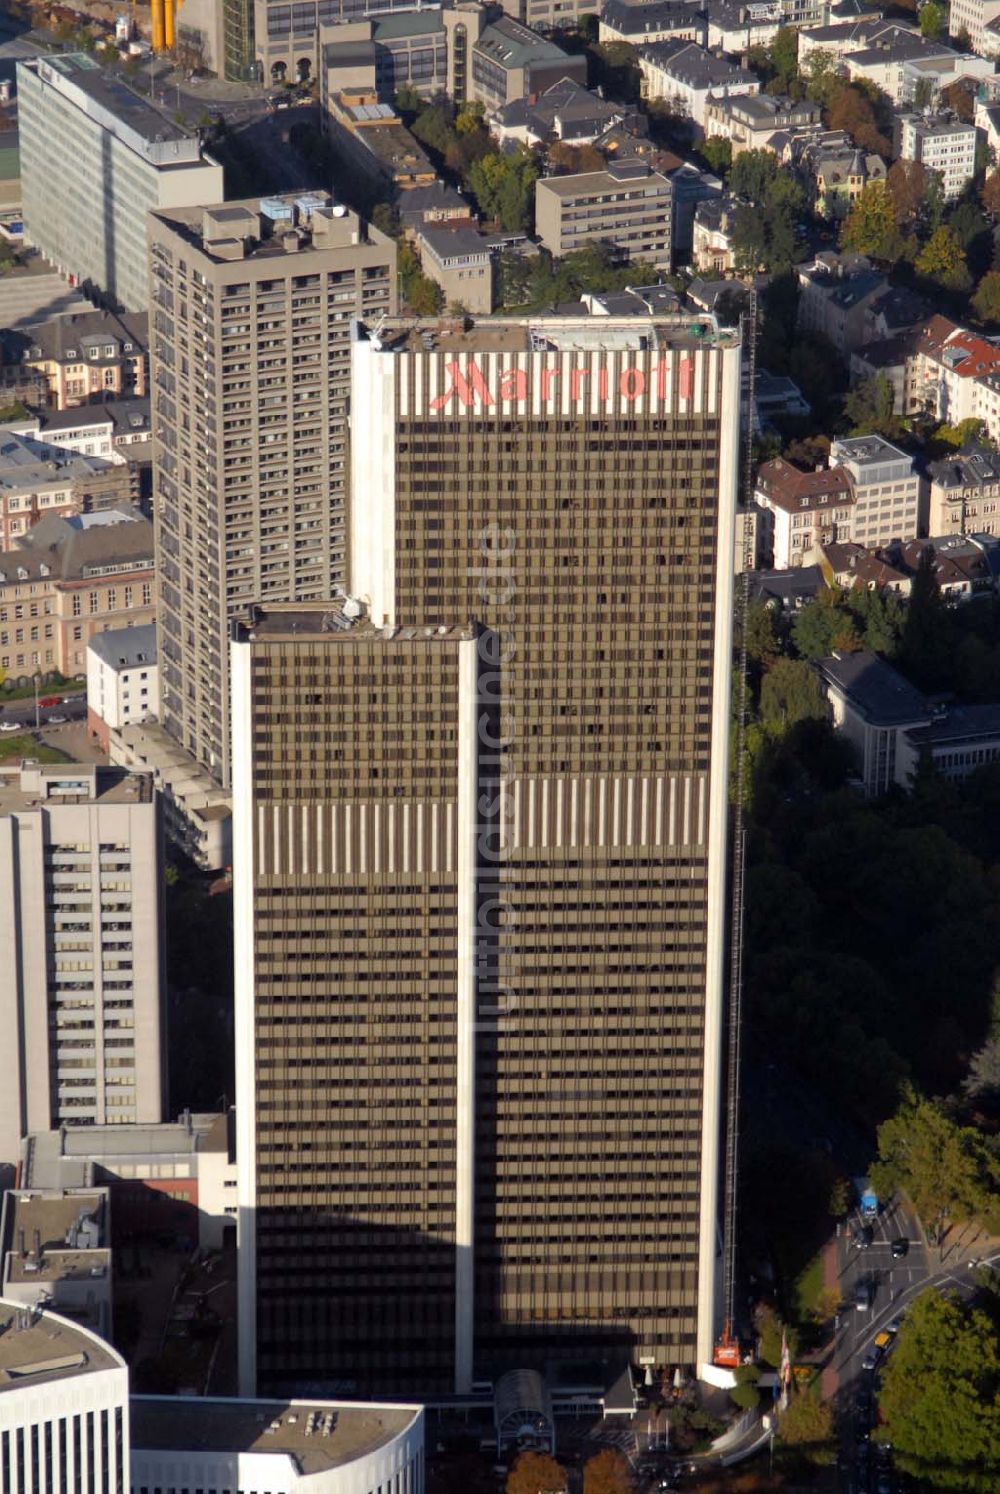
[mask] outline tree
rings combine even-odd
[[[973,123],[975,114],[975,93],[968,79],[959,79],[943,88],[941,92],[941,101],[944,107],[954,112],[964,123]]]
[[[992,1494],[1000,1485],[1000,1351],[995,1320],[989,1312],[931,1288],[920,1295],[906,1313],[884,1372],[879,1402],[897,1466],[921,1481],[921,1486],[953,1493]]]
[[[942,8],[933,0],[927,0],[919,12],[919,25],[921,33],[928,40],[937,40],[943,29],[945,16]]]
[[[802,607],[796,614],[792,626],[792,636],[796,648],[803,658],[815,660],[826,656],[834,650],[855,651],[861,646],[860,632],[856,618],[847,604],[846,595],[840,587],[823,587],[810,605]]]
[[[761,719],[766,731],[774,738],[781,737],[798,722],[809,719],[825,720],[827,713],[818,677],[810,665],[804,661],[780,658],[768,669],[761,682],[760,699]]]
[[[837,69],[837,61],[828,51],[817,49],[810,53],[804,62],[803,71],[806,78],[806,95],[812,101],[826,107],[835,89],[839,87],[842,81]]]
[[[759,1358],[763,1363],[776,1369],[780,1367],[783,1340],[787,1342],[790,1356],[794,1358],[797,1348],[797,1335],[794,1329],[785,1323],[773,1307],[761,1303],[754,1311],[754,1324],[759,1340]]]
[[[442,288],[422,272],[417,253],[409,243],[405,242],[400,245],[398,262],[400,279],[403,295],[411,310],[417,316],[432,316],[437,314],[443,306],[444,298]]]
[[[761,1395],[758,1386],[760,1370],[756,1364],[740,1365],[735,1371],[735,1384],[730,1390],[730,1398],[737,1407],[743,1410],[755,1409],[760,1403]]]
[[[985,322],[1000,322],[1000,272],[992,270],[984,275],[976,289],[971,302],[972,308],[979,319]]]
[[[769,49],[769,60],[778,92],[788,93],[799,78],[798,60],[798,40],[796,31],[793,27],[781,26],[774,38]]]
[[[975,1100],[987,1100],[994,1103],[1000,1098],[1000,1036],[991,1036],[986,1043],[973,1054],[969,1066],[969,1071],[962,1085],[963,1092],[969,1098]]]
[[[902,257],[905,245],[896,223],[896,205],[885,181],[876,181],[868,184],[863,190],[843,224],[841,232],[841,244],[843,248],[867,255],[884,263],[892,264]]]
[[[954,1121],[939,1104],[921,1096],[909,1086],[896,1113],[878,1128],[878,1158],[870,1170],[875,1189],[887,1196],[901,1188],[909,1195],[930,1236],[941,1238],[946,1222],[959,1223],[990,1207],[990,1190],[995,1184],[996,1167],[979,1133]]]
[[[605,1448],[589,1459],[584,1467],[583,1494],[633,1494],[635,1484],[629,1460],[619,1448]]]
[[[917,161],[899,159],[891,165],[886,177],[886,185],[894,206],[897,225],[902,228],[911,225],[920,215],[930,183],[930,174],[925,166]]]
[[[519,1454],[507,1477],[505,1494],[564,1494],[567,1487],[566,1472],[554,1458],[544,1453],[528,1451]]]
[[[778,1423],[778,1438],[786,1445],[793,1448],[810,1462],[821,1466],[833,1462],[835,1457],[834,1419],[832,1406],[808,1393],[796,1393]]]
[[[853,435],[879,434],[890,440],[898,437],[902,430],[902,424],[895,412],[895,394],[889,379],[883,374],[875,374],[858,382],[848,393],[844,402],[844,414],[851,424]]]
[[[535,182],[538,177],[538,167],[532,152],[520,143],[509,153],[484,155],[472,163],[468,175],[468,184],[484,216],[499,220],[508,232],[523,232],[530,224],[533,208]]]
[[[917,272],[943,288],[960,291],[969,289],[971,280],[965,256],[955,231],[949,225],[942,225],[936,228],[916,259],[915,266]]]
[[[763,599],[758,599],[750,602],[746,612],[746,643],[748,659],[757,664],[770,663],[781,654],[782,645],[776,624],[776,615],[774,605]]]
[[[923,550],[911,583],[901,644],[900,661],[905,673],[919,688],[931,690],[943,688],[951,676],[952,652],[944,623],[945,606],[937,580],[933,547],[928,544]]]
[[[724,176],[728,173],[732,164],[732,146],[730,141],[724,137],[708,135],[701,144],[701,153],[712,171]]]
[[[603,170],[606,164],[605,159],[594,146],[587,144],[577,146],[558,141],[551,148],[548,153],[548,161],[558,174],[576,174]]]
[[[766,150],[749,150],[741,153],[733,163],[729,181],[730,192],[756,206],[765,203],[768,189],[779,173],[778,161],[773,152]]]
[[[831,90],[826,111],[827,128],[846,131],[851,137],[857,147],[887,158],[891,152],[891,142],[880,129],[872,102],[860,85],[838,80],[837,85]]]
[[[1000,217],[1000,171],[995,171],[987,175],[980,190],[980,198],[986,212],[993,218]]]
[[[981,444],[986,436],[986,427],[983,421],[975,417],[969,417],[952,426],[942,422],[933,433],[933,440],[944,444],[958,451],[968,444]]]

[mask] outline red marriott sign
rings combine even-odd
[[[580,364],[544,364],[534,372],[536,400],[565,409],[567,405],[588,409],[612,401],[630,404],[647,399],[661,406],[671,398],[671,373],[676,372],[676,396],[686,402],[694,396],[695,359],[687,354],[673,361],[663,357],[644,368],[632,362],[615,370],[604,361],[595,368]],[[454,408],[490,407],[502,402],[532,403],[528,370],[520,367],[506,368],[491,379],[473,357],[462,363],[456,358],[443,365],[446,387],[428,401],[433,412]]]

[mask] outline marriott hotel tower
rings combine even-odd
[[[313,1384],[366,1393],[461,1389],[512,1366],[604,1357],[691,1368],[710,1359],[715,1331],[727,828],[727,762],[741,349],[738,335],[705,318],[633,317],[421,322],[393,320],[358,327],[352,349],[349,596],[329,603],[251,608],[232,641],[242,1388],[284,1393]]]

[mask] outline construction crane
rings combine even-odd
[[[736,1277],[736,1241],[738,1202],[738,1171],[745,874],[746,854],[746,731],[748,680],[747,625],[750,595],[750,575],[755,563],[754,529],[749,516],[753,498],[754,474],[753,447],[756,379],[757,291],[751,277],[748,287],[748,306],[741,319],[746,376],[743,387],[745,421],[743,447],[742,497],[743,509],[742,564],[736,606],[739,629],[739,660],[736,681],[735,800],[733,810],[733,836],[729,979],[726,1130],[724,1164],[723,1255],[723,1333],[715,1347],[714,1362],[723,1367],[737,1368],[741,1359],[739,1341],[734,1332]]]

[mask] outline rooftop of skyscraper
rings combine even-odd
[[[311,247],[327,249],[342,248],[382,238],[377,231],[369,228],[349,208],[333,202],[328,191],[318,190],[229,201],[221,205],[206,207],[180,207],[161,210],[153,214],[210,257],[221,261],[244,260],[289,254]]]
[[[472,626],[383,627],[374,624],[366,614],[363,605],[351,598],[339,597],[327,602],[253,605],[245,619],[234,619],[233,628],[237,639],[252,641],[262,638],[288,639],[324,635],[330,639],[362,637],[425,641],[435,639],[455,641],[474,637]]]
[[[320,1473],[371,1453],[406,1430],[421,1411],[417,1405],[282,1401],[138,1396],[131,1400],[131,1439],[133,1448],[201,1452],[272,1454],[291,1456],[303,1475]]]
[[[124,1367],[124,1363],[115,1350],[96,1335],[55,1314],[0,1300],[0,1393],[68,1378],[90,1372]]]
[[[734,345],[740,341],[739,329],[721,327],[712,315],[613,316],[491,318],[447,317],[434,319],[388,318],[366,329],[371,340],[378,342],[383,350],[398,352],[439,351],[494,352],[581,351],[638,351],[651,347],[699,347],[722,344]]]
[[[6,1194],[4,1213],[9,1246],[4,1268],[4,1289],[21,1285],[50,1287],[55,1282],[110,1277],[110,1253],[108,1235],[106,1189],[97,1189],[92,1192],[30,1191],[17,1190]]]

